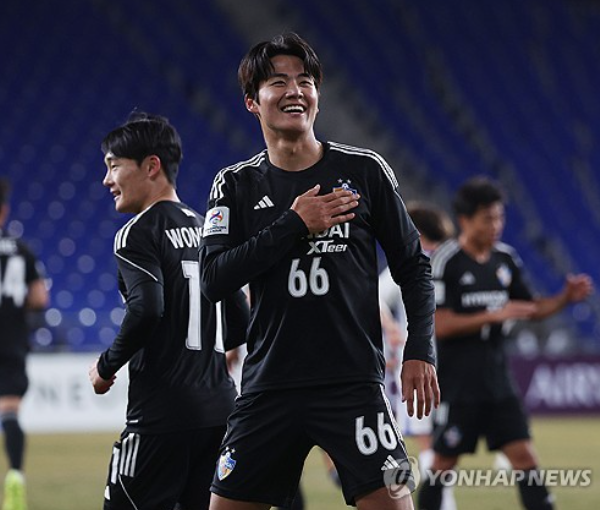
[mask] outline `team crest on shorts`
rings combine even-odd
[[[338,179],[339,186],[335,186],[333,187],[333,191],[351,191],[353,194],[357,194],[358,192],[356,189],[351,186],[351,180],[349,179]]]
[[[447,430],[444,434],[444,440],[447,446],[451,448],[455,448],[461,442],[462,438],[462,434],[457,426],[453,426]]]
[[[236,465],[237,461],[232,458],[232,456],[236,451],[227,447],[225,453],[220,456],[217,472],[217,475],[220,481],[224,479],[232,472]]]

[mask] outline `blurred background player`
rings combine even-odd
[[[423,477],[426,469],[430,469],[433,459],[433,452],[431,446],[431,436],[433,425],[431,416],[420,418],[408,415],[405,403],[402,402],[397,385],[407,333],[406,315],[399,286],[391,276],[389,268],[386,266],[379,275],[379,289],[382,325],[384,334],[386,358],[386,390],[394,408],[398,424],[403,435],[413,437],[419,449],[419,468]],[[407,203],[407,211],[421,235],[420,240],[424,252],[430,256],[440,244],[454,236],[455,229],[449,214],[432,204],[424,202],[413,201]],[[448,487],[443,490],[442,510],[454,510],[456,506],[452,488]]]
[[[42,267],[33,254],[21,240],[5,235],[4,230],[9,213],[9,199],[10,185],[6,179],[0,179],[0,328],[2,332],[0,336],[0,417],[4,434],[4,441],[9,467],[4,486],[4,500],[2,510],[23,510],[27,509],[23,468],[25,436],[19,422],[19,412],[22,399],[28,387],[28,380],[26,372],[26,357],[29,350],[27,314],[27,310],[40,310],[48,307],[49,297]]]
[[[248,316],[247,304],[242,291],[216,305],[206,302],[200,291],[198,253],[203,217],[180,201],[176,192],[176,179],[182,155],[180,136],[165,118],[136,112],[126,124],[110,132],[101,143],[107,169],[103,182],[113,196],[117,212],[136,214],[115,236],[114,250],[118,266],[119,288],[126,300],[126,312],[119,332],[113,343],[90,369],[90,379],[96,393],[103,394],[113,385],[118,370],[129,361],[129,393],[126,426],[120,441],[114,445],[105,495],[104,509],[164,509],[197,510],[209,508],[209,488],[225,426],[236,393],[233,381],[227,374],[223,336],[231,347],[244,343]]]
[[[568,305],[586,299],[594,289],[588,274],[568,275],[562,292],[550,297],[535,297],[523,275],[522,262],[513,248],[500,242],[505,224],[505,197],[500,185],[485,177],[475,177],[465,182],[456,193],[453,204],[460,230],[458,239],[447,241],[434,252],[432,260],[437,306],[435,317],[439,378],[443,401],[435,414],[433,471],[447,471],[455,468],[462,454],[474,452],[480,436],[485,436],[489,450],[500,450],[506,455],[513,469],[524,471],[525,477],[518,485],[523,506],[528,510],[550,510],[555,506],[542,478],[532,476],[538,468],[538,459],[533,447],[526,413],[507,366],[505,349],[506,326],[514,319],[542,319],[558,312]],[[442,487],[439,476],[437,482],[423,481],[419,495],[419,509],[440,510]]]

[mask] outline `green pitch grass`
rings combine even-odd
[[[29,501],[29,510],[95,510],[101,508],[107,467],[113,441],[118,438],[118,432],[111,434],[63,434],[29,435],[26,466]],[[541,459],[542,468],[579,468],[592,470],[592,484],[588,487],[553,487],[552,491],[556,498],[558,510],[597,510],[600,506],[600,417],[594,418],[538,418],[533,421],[534,440]],[[307,502],[306,510],[336,510],[347,508],[338,489],[328,479],[320,451],[315,449],[308,458],[302,482]],[[481,487],[475,488],[457,487],[455,493],[459,510],[481,510],[520,509],[516,488]],[[465,468],[489,468],[493,462],[493,456],[486,452],[482,444],[477,454],[463,459],[461,466]],[[0,473],[6,472],[6,463],[3,455],[0,459]],[[413,456],[417,453],[413,443],[408,439],[409,452]]]

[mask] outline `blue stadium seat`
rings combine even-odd
[[[562,0],[448,1],[373,0],[369,2],[308,0],[285,7],[294,11],[301,32],[319,49],[327,71],[339,74],[396,141],[398,150],[419,163],[419,167],[402,169],[403,177],[421,178],[452,193],[467,176],[484,173],[504,181],[511,194],[505,240],[519,250],[537,287],[545,293],[559,290],[565,270],[588,272],[600,283],[600,230],[600,96],[600,7],[591,3]],[[103,136],[135,108],[167,115],[180,132],[185,147],[179,186],[182,199],[202,212],[212,179],[218,169],[253,154],[263,146],[256,120],[245,111],[234,71],[247,46],[216,1],[190,2],[183,1],[72,2],[62,7],[53,3],[4,0],[0,28],[0,44],[4,49],[0,93],[0,165],[13,183],[13,212],[8,229],[23,236],[46,264],[54,295],[46,326],[33,339],[39,349],[98,350],[111,342],[123,313],[116,287],[111,237],[128,218],[115,212],[111,198],[101,184],[104,168],[99,145]],[[568,320],[578,326],[585,348],[600,350],[600,303],[599,298],[568,311]]]

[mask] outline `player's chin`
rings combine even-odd
[[[133,208],[125,202],[120,199],[116,199],[118,200],[115,203],[115,208],[117,212],[122,213],[134,213]]]
[[[305,114],[298,114],[294,117],[290,116],[282,122],[280,126],[280,130],[288,134],[300,135],[305,133],[310,130],[314,122],[314,119],[312,119]]]

